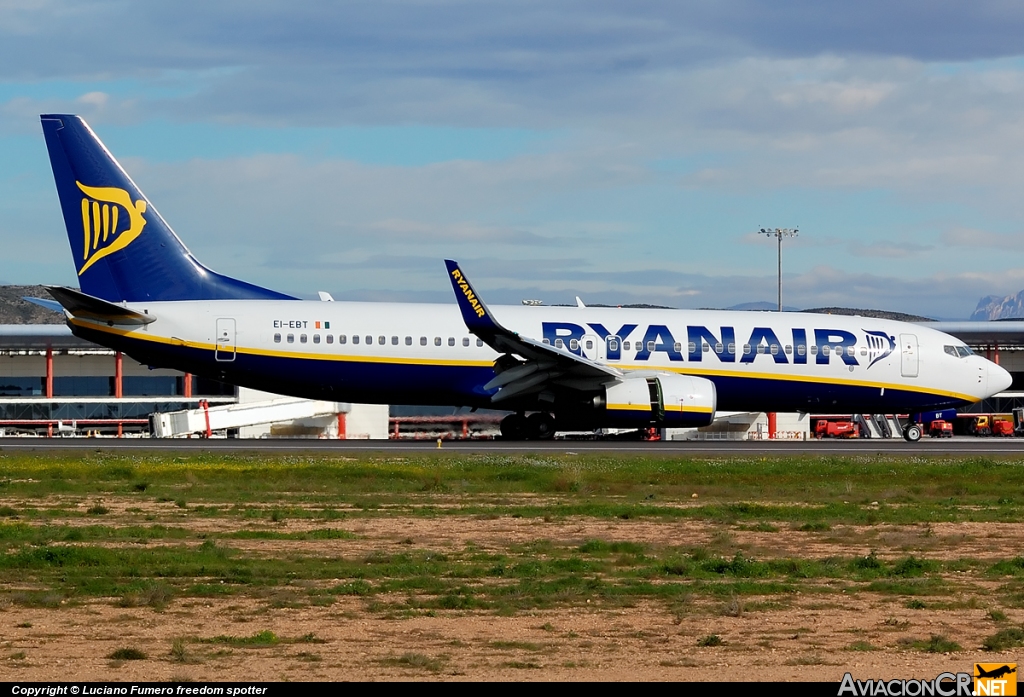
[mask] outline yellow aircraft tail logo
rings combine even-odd
[[[82,199],[81,206],[84,238],[83,255],[83,264],[78,273],[79,277],[98,260],[125,248],[139,236],[147,222],[143,216],[147,208],[146,200],[139,200],[133,203],[130,194],[123,189],[112,187],[92,187],[75,182],[85,195]],[[122,208],[127,216],[128,228],[118,230]]]

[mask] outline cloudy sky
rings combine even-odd
[[[492,304],[530,298],[559,302],[652,302],[684,308],[776,299],[775,243],[754,232],[760,227],[800,227],[800,236],[783,247],[785,305],[883,308],[945,318],[967,318],[982,295],[1017,293],[1024,285],[1024,7],[1020,2],[753,0],[586,2],[380,0],[371,3],[238,1],[0,0],[0,283],[76,283],[38,120],[40,112],[82,114],[200,260],[218,271],[307,298],[324,289],[341,299],[452,301],[441,259],[455,257]]]

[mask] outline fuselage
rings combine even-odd
[[[918,325],[878,319],[817,314],[575,307],[495,306],[491,311],[508,329],[626,372],[681,373],[706,378],[715,384],[719,410],[904,413],[951,408],[974,402],[1009,387],[1009,373],[971,352],[958,339]],[[217,300],[129,303],[125,306],[155,317],[157,321],[139,328],[115,327],[82,319],[72,319],[74,333],[126,352],[145,364],[179,369],[277,393],[341,401],[488,407],[494,391],[482,388],[495,374],[496,352],[468,331],[456,305],[258,300]]]

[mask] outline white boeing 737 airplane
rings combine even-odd
[[[717,410],[910,414],[903,435],[911,441],[921,438],[920,422],[1007,389],[1012,380],[1005,370],[974,353],[956,338],[918,325],[868,318],[794,313],[518,306],[488,307],[455,261],[445,262],[457,305],[304,301],[212,272],[196,260],[83,120],[75,115],[42,115],[41,120],[81,289],[50,287],[75,335],[123,352],[148,365],[171,368],[279,394],[351,402],[463,406],[509,410],[500,430],[506,438],[551,438],[557,429],[696,426],[710,424]]]

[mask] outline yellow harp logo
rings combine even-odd
[[[125,248],[139,236],[147,222],[143,216],[147,208],[146,200],[139,200],[133,203],[130,194],[123,189],[111,187],[92,187],[75,182],[84,194],[81,204],[84,237],[83,256],[84,263],[78,273],[79,277],[99,259]],[[119,231],[118,227],[122,208],[127,215],[128,228]]]

